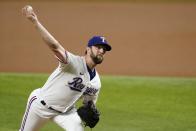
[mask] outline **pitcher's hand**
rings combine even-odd
[[[27,5],[23,7],[22,10],[22,14],[32,22],[34,23],[38,21],[37,15],[34,13],[33,8],[29,5]]]

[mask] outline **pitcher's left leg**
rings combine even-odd
[[[53,121],[59,125],[61,127],[67,131],[84,131],[84,128],[82,124],[82,121],[76,111],[73,112],[68,114],[61,114],[57,116],[56,115],[53,119]]]

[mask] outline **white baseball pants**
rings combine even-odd
[[[46,123],[50,120],[54,121],[54,122],[65,130],[68,131],[83,131],[84,129],[82,122],[76,111],[72,111],[69,113],[62,113],[60,114],[54,111],[47,108],[41,104],[39,99],[36,96],[39,89],[37,89],[33,91],[29,97],[26,108],[25,114],[24,114],[20,129],[18,130],[21,131],[39,131],[40,128]]]

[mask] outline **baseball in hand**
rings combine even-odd
[[[29,4],[26,8],[27,12],[29,12],[29,13],[33,11],[33,9]]]

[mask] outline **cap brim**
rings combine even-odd
[[[106,47],[106,51],[110,51],[112,48],[109,44],[101,43],[97,44],[93,44],[96,45],[102,45]]]
[[[113,48],[111,46],[107,44],[103,44],[106,48],[107,51],[109,51]]]

